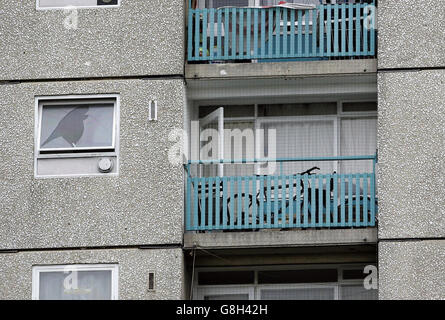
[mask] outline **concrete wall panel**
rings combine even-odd
[[[445,34],[445,1],[439,0],[413,0],[409,1],[391,0],[378,0],[378,68],[407,68],[430,67],[445,67],[445,48],[444,44]]]
[[[184,57],[184,0],[167,1],[163,0],[124,0],[120,7],[96,8],[85,8],[74,11],[59,10],[36,10],[36,0],[1,0],[0,5],[0,80],[96,77],[150,75],[182,74]]]
[[[0,179],[0,249],[79,247],[182,243],[183,217],[183,165],[173,165],[168,160],[168,152],[174,143],[167,140],[172,128],[183,128],[183,107],[185,99],[183,80],[117,80],[109,81],[47,82],[0,85],[1,100],[0,105]],[[35,96],[52,95],[78,95],[104,93],[120,94],[120,152],[119,177],[91,177],[34,179],[34,130]],[[158,101],[158,121],[148,121],[148,103],[151,98]]]
[[[445,240],[435,240],[433,241],[393,242],[380,242],[379,247],[379,299],[404,299],[415,300],[419,299],[428,300],[441,300],[445,299],[445,265],[443,262],[445,259]]]
[[[19,300],[32,299],[32,266],[37,265],[91,264],[118,264],[119,270],[118,280],[119,284],[119,300],[130,299],[134,300],[145,299],[149,300],[172,299],[184,299],[184,266],[182,249],[177,249],[143,249],[80,250],[70,251],[41,251],[0,254],[0,299],[15,299]],[[155,291],[148,291],[148,282],[149,272],[155,272]]]
[[[380,73],[378,77],[379,105],[378,143],[379,151],[379,179],[378,183],[379,205],[379,238],[429,238],[445,236],[445,77],[445,70],[393,73]]]

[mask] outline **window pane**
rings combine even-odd
[[[260,126],[264,131],[264,139],[260,143],[264,141],[263,147],[265,157],[274,158],[326,157],[333,155],[334,149],[333,143],[334,125],[333,121],[311,121],[299,122],[287,121],[285,122],[276,122],[264,123]],[[322,171],[315,171],[318,173],[332,173],[333,169],[333,163],[325,161],[323,162],[303,162],[289,162],[283,163],[283,174],[297,174],[315,166],[319,167]],[[268,129],[274,129],[276,133],[276,141],[268,142]],[[273,150],[268,149],[276,146],[276,157],[273,156]]]
[[[113,128],[114,108],[114,104],[81,104],[79,105],[59,105],[43,106],[42,111],[40,146],[42,149],[63,148],[71,149],[80,148],[90,148],[113,147]]]
[[[249,5],[249,1],[247,0],[207,0],[206,3],[206,7],[209,8],[216,8],[228,6],[233,6],[246,7]]]
[[[354,102],[350,103],[343,103],[342,108],[344,113],[345,112],[360,112],[373,111],[377,111],[377,103],[375,102]]]
[[[254,271],[228,271],[226,272],[199,272],[199,285],[218,285],[239,284],[254,284]]]
[[[376,153],[377,145],[377,118],[360,118],[356,119],[350,118],[352,119],[342,119],[341,122],[340,147],[342,156],[374,155]],[[367,173],[372,172],[372,161],[343,161],[341,164],[341,173]]]
[[[249,300],[249,295],[247,294],[221,294],[219,295],[208,295],[204,296],[204,300]]]
[[[107,5],[116,5],[118,4],[118,0],[39,0],[39,7],[54,7],[75,6],[86,6]]]
[[[224,108],[224,117],[226,118],[249,117],[254,117],[254,106],[252,105],[231,105],[229,106],[223,106]],[[212,112],[216,110],[222,106],[201,106],[199,109],[199,118],[203,118]]]
[[[322,115],[335,115],[337,112],[337,105],[334,101],[334,103],[312,103],[290,104],[278,104],[258,105],[258,116],[263,117],[299,116]]]
[[[294,289],[262,289],[260,299],[263,300],[334,300],[334,288],[296,288]]]
[[[269,271],[262,271],[258,272],[258,282],[259,284],[298,283],[334,282],[337,282],[338,278],[336,269],[314,269],[310,270],[291,270]]]
[[[40,272],[39,289],[39,300],[111,300],[111,270],[104,270],[102,271],[73,271],[66,273],[58,271],[59,272]]]
[[[309,4],[313,4],[316,5],[320,4],[320,1],[318,0],[286,0],[287,3]],[[277,5],[283,0],[261,0],[260,3],[261,6],[268,6],[273,5]]]
[[[365,289],[363,285],[344,285],[346,286],[341,286],[341,292],[340,296],[341,300],[377,300],[378,298],[378,291],[374,289],[368,290]]]
[[[363,279],[368,275],[363,272],[363,269],[352,269],[348,270],[343,270],[342,275],[343,273],[343,278],[344,280]]]

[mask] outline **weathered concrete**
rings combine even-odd
[[[376,73],[377,67],[377,61],[374,59],[362,59],[358,60],[315,61],[308,61],[257,63],[239,63],[217,64],[186,64],[185,73],[187,79],[210,79],[263,78],[302,77],[355,74],[361,74]]]
[[[246,266],[275,265],[319,264],[331,264],[368,263],[375,264],[377,260],[377,245],[374,243],[370,244],[350,245],[316,246],[288,247],[284,246],[253,248],[210,249],[200,248],[191,249],[187,250],[185,256],[187,265],[198,267],[223,266]]]
[[[168,1],[158,0],[143,1],[139,0],[126,0],[118,7],[83,8],[75,10],[36,10],[36,0],[1,0],[0,5],[1,20],[0,27],[0,80],[111,77],[183,74],[184,56],[184,0],[172,0]]]
[[[393,241],[385,241],[379,243],[379,299],[404,299],[413,300],[417,299],[430,300],[445,300],[445,240],[433,240],[431,241],[405,241],[401,242]]]
[[[445,34],[445,1],[441,0],[412,0],[408,1],[392,0],[378,0],[378,68],[400,68],[445,67],[445,48],[444,44]]]
[[[183,164],[172,164],[168,159],[168,153],[173,144],[167,137],[173,128],[181,129],[183,125],[183,104],[186,96],[183,80],[110,80],[106,81],[41,82],[0,85],[0,128],[0,200],[0,249],[93,247],[162,244],[181,244],[183,229]],[[35,96],[77,95],[114,93],[120,95],[120,159],[118,176],[38,179],[34,178],[34,142]],[[158,121],[148,121],[148,103],[151,99],[158,100]]]
[[[175,249],[153,249],[149,250],[131,249],[72,250],[62,251],[41,251],[10,253],[0,253],[0,300],[13,299],[32,299],[32,266],[37,265],[91,264],[118,264],[119,299],[144,299],[148,300],[165,299],[183,299],[185,291],[184,284],[184,263],[183,252],[179,247]],[[148,278],[149,272],[155,272],[155,291],[148,291]]]
[[[379,239],[410,238],[445,238],[445,105],[445,70],[414,72],[390,72],[380,73],[378,79],[379,103],[379,121],[378,128],[379,168],[378,183],[379,205]]]
[[[342,245],[371,244],[377,242],[377,232],[376,228],[367,228],[365,229],[343,229],[321,230],[306,230],[284,231],[269,230],[256,232],[221,232],[199,233],[185,233],[184,238],[184,248],[192,248],[196,247],[210,249],[245,248],[289,247],[313,246]]]
[[[377,78],[375,73],[368,74],[342,75],[336,75],[313,77],[302,77],[269,79],[265,78],[257,79],[250,78],[244,79],[232,79],[228,81],[224,79],[209,79],[187,80],[187,98],[193,100],[199,100],[203,103],[215,103],[216,99],[228,104],[239,103],[243,104],[250,103],[287,103],[281,100],[286,98],[288,103],[312,100],[321,101],[325,100],[330,102],[334,99],[355,99],[365,97],[369,99],[376,99],[377,85]]]

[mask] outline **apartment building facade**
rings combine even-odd
[[[313,1],[215,0],[211,1],[67,0],[2,1],[1,5],[0,46],[1,140],[1,167],[0,298],[7,299],[341,299],[443,298],[443,199],[443,78],[443,4],[439,1]]]

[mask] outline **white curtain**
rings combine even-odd
[[[265,130],[265,155],[270,158],[268,147],[269,141],[267,141],[267,130],[272,129],[276,130],[276,158],[326,157],[333,155],[334,148],[333,131],[333,120],[321,120],[319,121],[307,121],[267,122],[263,123],[261,127]],[[319,167],[322,171],[315,171],[321,173],[332,173],[333,169],[333,162],[299,162],[289,162],[283,163],[283,170],[281,171],[279,162],[277,166],[275,174],[297,174],[315,166]]]
[[[378,290],[374,289],[370,289],[368,290],[364,288],[363,284],[359,284],[361,285],[346,285],[340,286],[340,299],[343,300],[378,300]]]
[[[373,118],[343,119],[341,121],[340,145],[341,155],[344,156],[375,155],[377,147],[377,120],[374,116]],[[341,173],[372,173],[372,161],[341,161]]]
[[[66,274],[63,272],[58,271],[56,272],[41,272],[39,282],[39,300],[111,300],[111,271],[77,271],[77,286],[66,288],[66,280],[70,273]]]
[[[225,136],[224,143],[224,160],[232,160],[253,159],[255,158],[254,125],[253,121],[245,121],[227,122],[224,123]],[[245,176],[254,174],[254,164],[224,164],[224,176]],[[217,169],[218,165],[205,165],[203,173],[204,176],[217,176]],[[218,155],[204,155],[200,160],[205,160],[218,159]],[[216,122],[212,122],[204,128],[209,128],[217,130],[218,126]]]
[[[334,288],[325,288],[322,287],[318,288],[305,288],[273,289],[261,289],[261,300],[334,300],[335,297],[334,292]]]

